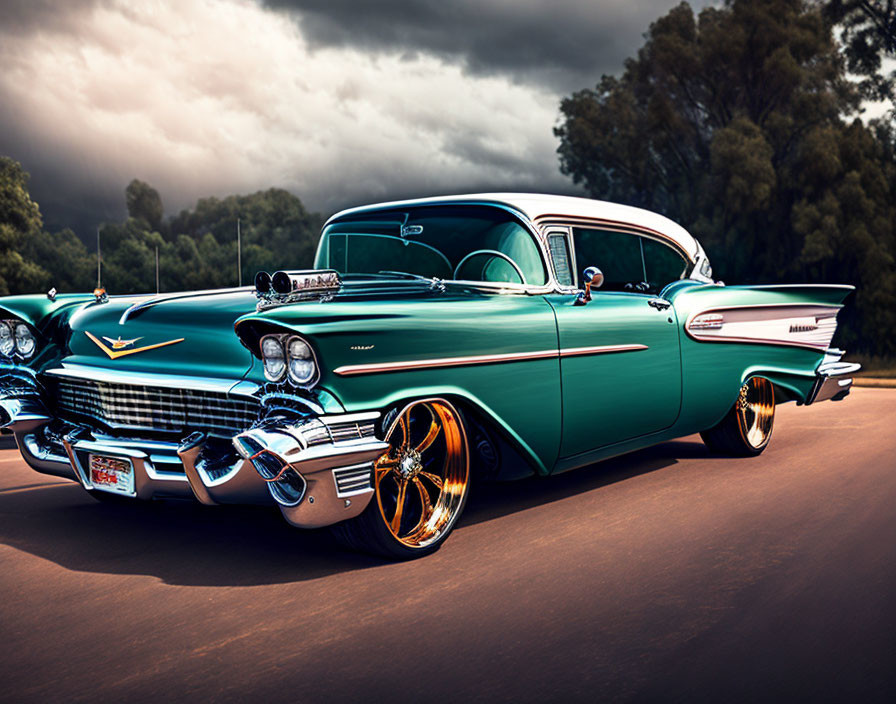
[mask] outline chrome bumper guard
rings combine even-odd
[[[10,429],[12,432],[29,430],[48,422],[51,418],[40,398],[40,387],[35,378],[24,369],[0,365],[3,376],[0,380],[0,428]]]
[[[140,499],[169,498],[195,499],[206,505],[233,503],[278,504],[288,522],[300,527],[319,527],[355,517],[365,509],[373,495],[373,464],[390,446],[374,437],[378,412],[267,419],[259,426],[229,439],[216,438],[197,431],[180,442],[122,437],[54,417],[42,402],[43,388],[30,369],[4,367],[0,369],[0,427],[12,430],[25,462],[38,472],[75,480],[89,491],[103,491],[91,483],[90,455],[128,460],[133,470],[133,487],[115,491]]]
[[[838,401],[843,399],[850,393],[853,381],[852,375],[861,369],[861,365],[856,363],[839,362],[844,353],[842,350],[830,349],[816,371],[816,380],[809,393],[806,400],[807,405],[827,400]]]
[[[89,455],[127,459],[132,466],[134,479],[133,490],[126,495],[145,500],[164,498],[196,500],[206,504],[228,503],[270,505],[271,501],[265,486],[249,463],[236,456],[231,449],[229,458],[220,450],[226,442],[211,443],[192,449],[193,453],[186,458],[181,455],[182,443],[142,439],[125,439],[97,434],[85,428],[58,421],[54,421],[39,428],[15,433],[18,445],[25,462],[38,472],[75,480],[89,491],[101,491],[90,482]],[[195,485],[190,479],[191,472],[202,476]]]
[[[252,464],[289,523],[300,528],[314,528],[333,524],[359,515],[368,505],[373,495],[373,463],[389,448],[389,444],[375,438],[375,422],[381,415],[377,412],[324,416],[294,423],[252,429],[236,436],[232,443],[244,459]]]

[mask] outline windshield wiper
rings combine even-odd
[[[445,284],[443,280],[435,277],[427,277],[420,275],[406,272],[386,270],[381,270],[377,274],[406,278],[411,280],[422,281],[428,283],[432,289],[437,289],[441,291],[445,291]]]

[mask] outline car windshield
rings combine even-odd
[[[548,281],[540,250],[533,236],[519,220],[501,208],[485,206],[435,206],[362,213],[329,225],[323,232],[315,263],[316,268],[337,270],[342,276],[361,275],[379,277],[410,278],[419,277],[506,284],[543,285]]]

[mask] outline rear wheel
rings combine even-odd
[[[350,548],[394,559],[411,559],[432,553],[439,548],[455,525],[464,508],[469,491],[469,456],[466,434],[460,414],[450,403],[440,398],[411,403],[400,411],[386,428],[385,437],[391,448],[374,464],[375,495],[363,513],[358,517],[332,527],[331,531],[340,542]]]
[[[701,433],[702,438],[711,451],[736,456],[755,456],[760,454],[769,443],[773,429],[775,410],[774,388],[770,381],[761,377],[752,377],[742,386],[735,404],[721,422],[712,428]]]

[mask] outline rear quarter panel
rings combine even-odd
[[[767,377],[791,398],[800,402],[804,401],[815,379],[815,371],[824,357],[824,350],[794,346],[747,342],[699,341],[682,329],[681,341],[683,388],[682,411],[675,429],[675,435],[684,435],[711,427],[720,421],[733,404],[743,382],[753,375]],[[666,295],[675,305],[681,326],[685,327],[690,318],[704,311],[719,308],[806,305],[834,306],[839,307],[853,288],[849,286],[734,286],[698,285],[683,282],[668,289]]]

